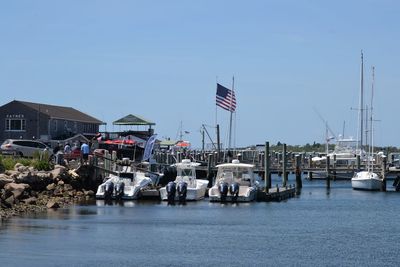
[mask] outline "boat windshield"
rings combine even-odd
[[[253,173],[251,168],[245,167],[225,167],[219,169],[217,175],[217,180],[220,182],[226,182],[229,184],[236,182],[240,184],[241,185],[249,185],[252,183],[253,177]]]
[[[348,140],[338,140],[336,144],[335,149],[336,152],[351,151],[356,151],[357,147],[357,141],[355,140],[350,139]]]
[[[196,176],[193,174],[193,170],[190,168],[179,168],[177,171],[177,176]]]

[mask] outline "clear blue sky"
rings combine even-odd
[[[1,1],[0,6],[0,105],[5,104],[14,99],[74,107],[108,123],[108,130],[112,130],[112,121],[130,113],[140,115],[155,122],[159,138],[166,136],[175,138],[181,121],[189,134],[184,137],[198,147],[202,143],[199,130],[202,124],[214,125],[216,80],[229,88],[234,74],[238,106],[237,111],[236,146],[244,146],[269,141],[273,143],[278,141],[294,144],[324,142],[325,127],[312,107],[319,111],[336,133],[342,132],[343,121],[347,121],[345,135],[357,136],[357,112],[350,109],[358,106],[360,50],[364,50],[365,64],[365,86],[369,98],[371,83],[371,65],[376,66],[375,118],[381,120],[375,124],[376,144],[400,146],[400,130],[398,104],[400,100],[399,49],[400,2],[392,0],[334,1],[305,0],[277,1],[163,1],[30,1]],[[218,121],[221,125],[223,143],[227,143],[228,113],[218,109]]]

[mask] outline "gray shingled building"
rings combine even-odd
[[[99,131],[99,127],[103,122],[71,107],[67,107],[20,101],[14,100],[0,107],[0,120],[4,121],[0,125],[0,141],[2,142],[6,139],[40,139],[44,141],[55,140],[61,140],[72,136],[76,134],[82,134],[89,137],[94,135]]]

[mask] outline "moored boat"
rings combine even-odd
[[[233,160],[232,163],[228,163],[217,165],[218,170],[214,185],[209,189],[209,200],[215,202],[249,202],[255,200],[257,192],[259,186],[259,182],[255,180],[255,175],[253,171],[255,165],[241,163],[237,160]]]
[[[96,198],[99,199],[112,200],[110,199],[133,200],[138,199],[142,190],[152,184],[153,182],[152,178],[147,177],[145,172],[139,171],[130,171],[128,172],[118,172],[117,175],[110,175],[106,177],[104,183],[99,185],[96,194]]]
[[[191,162],[189,159],[183,159],[182,162],[174,164],[177,170],[177,176],[174,182],[170,182],[164,187],[160,188],[160,196],[162,200],[168,200],[169,202],[180,201],[193,201],[203,199],[207,190],[208,180],[196,179],[196,167],[200,165],[200,163]]]
[[[370,171],[360,171],[362,172],[357,172],[353,178],[351,179],[352,189],[363,190],[376,191],[381,190],[383,182],[381,178],[375,173]]]

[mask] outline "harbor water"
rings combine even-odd
[[[50,210],[46,213],[13,218],[0,225],[0,252],[1,266],[295,266],[398,266],[400,262],[398,251],[398,243],[400,239],[400,194],[395,192],[365,192],[352,190],[350,181],[332,182],[329,192],[325,187],[325,181],[310,181],[304,180],[301,195],[281,202],[263,202],[232,204],[209,203],[207,199],[182,205],[168,206],[166,202],[152,201],[129,201],[122,204],[105,205],[102,201],[73,206],[66,209]],[[273,180],[274,185],[281,179],[275,176]],[[291,176],[289,182],[293,183],[295,177]]]

